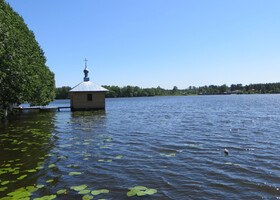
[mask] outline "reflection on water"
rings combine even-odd
[[[56,136],[57,132],[55,130],[55,113],[50,112],[46,113],[39,113],[29,112],[23,115],[17,115],[15,116],[7,122],[0,124],[0,128],[1,132],[0,136],[1,146],[1,154],[0,161],[1,167],[0,171],[1,189],[1,196],[23,186],[32,186],[39,181],[44,172],[42,170],[49,156],[50,151],[56,146],[58,137]]]
[[[71,112],[67,110],[60,112],[27,112],[15,116],[0,124],[0,197],[12,197],[16,199],[35,199],[41,197],[48,199],[180,199],[247,199],[276,198],[280,196],[279,187],[279,134],[280,118],[278,110],[280,103],[280,95],[242,95],[236,96],[165,97],[106,99],[106,111]],[[70,101],[55,101],[53,105],[67,105]],[[228,156],[223,152],[226,147],[229,151]]]

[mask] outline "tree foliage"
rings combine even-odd
[[[56,97],[54,98],[59,99],[68,99],[69,97],[68,93],[71,88],[72,87],[66,86],[62,86],[64,87],[57,88],[55,89]]]
[[[7,109],[12,104],[19,104],[27,101],[33,105],[46,105],[55,98],[55,90],[54,92],[55,84],[54,75],[46,65],[46,59],[43,51],[36,40],[33,32],[29,30],[22,17],[19,16],[4,0],[0,0],[0,108]]]
[[[123,87],[113,86],[102,86],[110,91],[105,93],[107,98],[126,97],[135,97],[158,96],[191,95],[213,95],[236,94],[265,94],[280,93],[280,83],[267,83],[265,84],[252,84],[244,86],[241,84],[232,84],[230,87],[225,84],[220,86],[216,85],[202,86],[200,87],[190,86],[186,89],[180,89],[176,86],[171,90],[164,89],[158,86],[157,88],[141,88],[137,86],[127,86]],[[60,88],[56,88],[56,99],[64,99],[68,98],[68,91],[72,88],[68,86],[65,86]]]

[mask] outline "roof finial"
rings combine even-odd
[[[87,67],[87,61],[89,61],[85,58],[84,62],[85,60],[85,70]]]
[[[85,61],[84,59],[85,63],[85,65],[84,74],[85,74],[84,81],[89,81],[89,79],[88,75],[89,71],[87,67],[87,61],[88,61],[85,57]]]

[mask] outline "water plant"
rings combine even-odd
[[[40,198],[36,198],[33,200],[51,200],[56,198],[58,196],[54,195],[47,195],[49,196],[38,197]]]
[[[87,189],[87,185],[80,185],[78,186],[72,186],[70,189],[77,191],[81,191],[85,189],[86,187]]]
[[[82,200],[90,200],[94,198],[94,197],[90,195],[86,195],[82,197]]]
[[[82,172],[70,172],[69,175],[78,175],[82,174]]]
[[[127,196],[129,197],[137,195],[137,196],[152,195],[158,192],[157,191],[156,189],[150,189],[144,186],[136,186],[132,188],[129,188],[129,190],[131,191],[127,192]]]
[[[66,189],[62,189],[58,191],[57,192],[58,195],[66,193],[67,190]]]
[[[97,195],[101,194],[102,193],[109,193],[109,190],[107,189],[101,189],[99,190],[93,190],[91,193],[91,194],[96,196]]]

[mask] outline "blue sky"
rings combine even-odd
[[[24,19],[29,28],[34,32],[37,40],[44,51],[47,58],[47,64],[55,74],[56,86],[74,86],[83,80],[84,58],[88,59],[89,76],[91,81],[103,85],[116,85],[121,87],[126,85],[139,86],[143,88],[160,86],[169,90],[175,86],[182,89],[194,86],[233,84],[240,83],[244,84],[257,83],[280,82],[280,0],[274,0],[136,0],[84,0],[80,1],[68,0],[6,0]]]

